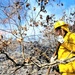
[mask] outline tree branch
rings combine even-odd
[[[52,67],[57,65],[60,64],[65,64],[71,62],[75,60],[75,55],[74,57],[62,60],[57,60],[51,63],[47,63],[39,65],[41,67],[48,66]]]

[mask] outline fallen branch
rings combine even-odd
[[[29,57],[31,58],[28,60],[28,64],[30,64],[32,62],[36,65],[41,68],[46,66],[50,66],[51,67],[55,66],[59,64],[65,64],[69,62],[71,62],[75,60],[75,57],[70,58],[62,60],[55,60],[54,62],[50,63],[40,64],[42,63],[37,64],[39,63],[34,62],[33,57]],[[7,59],[11,60],[14,64],[16,66],[25,66],[25,63],[27,63],[25,60],[23,63],[18,63],[16,62],[10,57],[9,56],[7,53],[1,52],[1,54],[5,54],[7,58]]]
[[[71,62],[75,60],[75,57],[71,57],[73,58],[70,58],[62,60],[57,60],[51,63],[47,63],[39,65],[39,67],[50,66],[51,67],[55,66],[59,64],[65,64]]]
[[[6,55],[6,58],[13,62],[14,65],[17,66],[24,66],[25,62],[21,63],[18,63],[14,61],[15,60],[11,58],[7,53],[3,52],[0,53]]]
[[[9,56],[7,53],[3,52],[0,53],[1,54],[5,54],[7,58],[8,59],[12,61],[14,63],[15,67],[19,66],[20,67],[16,68],[14,72],[15,72],[24,66],[33,65],[31,64],[36,65],[40,68],[44,68],[42,67],[46,68],[44,67],[49,67],[49,69],[47,75],[48,75],[51,67],[61,64],[65,64],[71,62],[75,60],[75,55],[74,57],[62,60],[55,60],[54,62],[50,63],[41,64],[36,58],[32,57],[30,57],[24,61],[20,63],[16,62],[10,57]],[[35,61],[35,59],[36,59],[36,60]]]
[[[3,51],[3,52],[0,53],[6,55],[6,58],[10,60],[15,64],[17,63],[11,58],[10,58],[8,54]]]

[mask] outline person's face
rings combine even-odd
[[[59,27],[55,29],[55,35],[57,36],[61,35],[61,27],[60,29]]]
[[[65,34],[64,30],[59,27],[55,29],[55,35],[57,36],[61,35],[64,36]]]

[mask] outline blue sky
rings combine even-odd
[[[47,5],[46,8],[48,12],[48,14],[51,13],[56,14],[57,17],[60,17],[64,11],[69,10],[69,7],[70,9],[73,5],[75,8],[75,0],[60,0],[60,3],[63,3],[63,6],[59,6],[57,5],[59,2],[59,0],[56,0],[56,2],[52,2],[52,5],[54,6],[51,6]]]
[[[42,13],[39,14],[42,14],[45,18],[47,14],[48,15],[55,14],[57,19],[58,19],[62,16],[64,11],[67,11],[68,13],[69,8],[70,8],[74,7],[75,9],[75,0],[59,0],[55,0],[55,2],[52,0],[49,1],[51,2],[47,4],[45,8],[47,11],[47,13],[40,12]],[[38,6],[37,2],[34,2],[37,0],[28,0],[29,3],[31,3],[32,10],[33,10],[33,7],[36,7],[36,12],[33,12],[33,15],[34,17],[35,15],[34,20],[36,16],[37,15],[40,10],[40,6]],[[4,0],[0,1],[1,3],[2,1],[3,5],[7,5],[9,2],[7,0]],[[31,33],[27,35],[33,34],[35,34],[31,32],[33,32],[33,28],[29,28],[28,34],[29,33]],[[40,28],[39,26],[37,30],[35,26],[35,31],[36,29],[35,33],[39,33],[38,29],[41,30],[42,30],[41,26]],[[6,29],[5,30],[9,28],[9,27],[2,26],[0,23],[0,30],[2,28]],[[4,17],[2,13],[3,12],[0,12],[0,16],[3,16]],[[29,12],[29,14],[31,17],[31,13],[30,12],[32,12],[32,11]],[[62,2],[63,4],[63,6],[58,6],[61,5]],[[59,2],[60,1],[60,3],[61,4],[57,5]],[[38,21],[39,19],[39,15],[37,19]],[[12,2],[14,0],[9,0]],[[21,0],[19,1],[23,1],[25,0]],[[42,19],[45,20],[45,19],[46,18]],[[15,1],[16,1],[17,0],[15,0]]]
[[[64,4],[66,8],[68,8],[72,5],[75,5],[75,0],[61,0]]]
[[[74,7],[75,8],[75,0],[55,0],[55,2],[53,0],[50,0],[50,2],[45,6],[45,8],[47,10],[47,13],[44,13],[42,12],[40,14],[43,14],[44,17],[46,17],[46,15],[51,15],[51,14],[55,14],[57,19],[59,19],[63,15],[63,12],[69,10],[71,7]],[[32,1],[32,0],[29,1],[31,2],[31,6],[34,7],[35,4],[35,7],[37,7],[37,10],[36,10],[37,12],[36,13],[38,13],[39,10],[40,10],[40,6],[37,5],[36,3],[35,0]],[[63,6],[61,6],[61,3],[63,3]],[[60,1],[60,4],[59,4],[59,1]],[[59,5],[56,4],[59,4]],[[60,5],[60,6],[59,6]]]

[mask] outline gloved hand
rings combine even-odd
[[[60,36],[57,36],[56,40],[61,43],[65,42],[64,41],[63,36],[59,35]]]
[[[52,56],[50,60],[50,62],[54,62],[57,57],[57,56],[52,57],[54,56]]]

